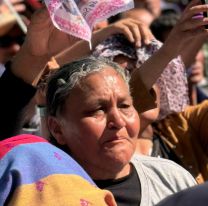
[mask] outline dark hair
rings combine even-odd
[[[150,29],[151,27],[152,32],[156,38],[162,42],[164,42],[165,41],[164,36],[164,34],[171,31],[172,29],[177,23],[180,18],[180,13],[173,9],[166,9],[162,11],[161,15],[157,19],[152,22]]]

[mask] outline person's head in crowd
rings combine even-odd
[[[195,85],[201,82],[204,78],[204,73],[205,59],[204,52],[201,48],[195,57],[192,64],[191,65],[187,72],[188,72],[188,77],[189,81],[191,84],[195,84]]]
[[[151,22],[160,15],[161,10],[160,5],[160,0],[134,0],[134,5],[135,5],[134,9],[132,9],[126,12],[120,13],[116,15],[111,17],[108,19],[109,23],[113,23],[123,18],[128,18],[128,17],[136,19],[143,21],[148,25],[150,25]]]
[[[114,35],[116,36],[110,38],[96,48],[96,50],[94,53],[95,56],[101,56],[109,59],[117,63],[126,71],[131,75],[134,69],[139,68],[140,66],[153,52],[157,50],[157,46],[156,41],[152,46],[140,48],[141,49],[136,49],[133,44],[130,43],[124,36],[120,35]],[[157,84],[154,84],[152,90],[150,91],[153,97],[156,97],[155,108],[141,113],[139,113],[140,119],[140,133],[141,133],[152,123],[157,120],[160,110],[160,90]],[[138,105],[143,105],[144,103],[142,99],[138,99]]]
[[[173,9],[164,9],[166,10],[162,10],[161,15],[156,19],[155,19],[151,25],[151,29],[156,39],[161,40],[159,41],[164,42],[168,36],[168,35],[171,31],[178,21],[180,17],[180,13]]]
[[[134,203],[135,205],[144,204],[148,201],[153,205],[173,191],[178,191],[189,186],[195,185],[195,180],[184,170],[173,163],[166,160],[142,156],[138,156],[135,152],[137,147],[140,124],[138,113],[134,107],[128,82],[129,78],[124,69],[117,64],[108,60],[104,60],[96,57],[88,57],[62,66],[50,79],[47,85],[47,119],[48,125],[52,138],[55,138],[57,146],[63,149],[73,157],[86,171],[93,179],[99,188],[109,189],[113,194],[115,199],[118,204],[123,203],[127,205]],[[152,192],[146,191],[146,185],[150,183],[149,187]],[[157,194],[154,194],[155,184],[158,186]],[[149,199],[144,198],[146,192]],[[174,183],[170,185],[171,180]],[[170,191],[165,194],[164,191]],[[179,183],[178,179],[182,180]],[[122,182],[122,187],[119,186]]]
[[[106,40],[96,47],[96,48],[93,54],[94,56],[99,57],[99,56],[107,58],[117,63],[123,68],[125,69],[125,71],[131,74],[132,73],[134,69],[138,69],[149,57],[159,49],[160,45],[159,41],[153,40],[150,45],[144,45],[140,48],[137,48],[131,43],[122,35],[114,35]],[[156,102],[157,108],[147,111],[143,114],[143,117],[141,123],[141,131],[146,128],[146,126],[154,121],[158,118],[158,116],[160,109],[160,96],[159,91],[160,89],[156,83],[151,91],[154,99],[157,92],[157,100]],[[138,103],[139,107],[136,106],[137,111],[140,113],[140,107],[144,106],[145,103],[144,103],[143,99],[138,99]],[[156,89],[156,93],[155,92]]]
[[[148,51],[148,47],[144,47],[141,49],[137,49],[124,37],[120,35],[117,35],[111,38],[114,40],[111,43],[106,41],[106,44],[104,43],[105,46],[101,49],[100,46],[102,47],[101,45],[97,47],[97,49],[94,54],[94,55],[99,56],[99,55],[109,59],[117,63],[123,68],[125,72],[129,73],[131,75],[134,69],[139,68],[141,64],[145,61],[154,50],[157,50],[157,45],[152,46],[152,51],[150,50],[151,46],[150,46]],[[141,113],[139,113],[140,119],[140,132],[143,132],[146,128],[149,125],[153,122],[156,121],[159,115],[160,107],[160,90],[157,84],[154,84],[153,89],[152,87],[151,93],[154,98],[156,97],[155,108]],[[142,99],[138,99],[138,105],[142,106],[144,103]]]
[[[205,78],[204,70],[205,66],[205,60],[204,51],[201,49],[200,49],[194,58],[191,64],[187,69],[187,74],[189,89],[189,93],[190,103],[193,105],[199,103],[205,99],[207,99],[207,98],[206,94],[197,86],[201,83],[203,84],[204,81],[206,81]]]
[[[150,11],[151,14],[152,12],[152,15],[156,18],[160,15],[161,9],[161,0],[134,0],[135,6],[135,8],[144,8]]]
[[[93,54],[97,57],[97,56],[101,56],[109,59],[118,63],[131,73],[135,69],[139,69],[141,65],[159,49],[162,44],[156,40],[152,40],[149,45],[143,45],[139,48],[137,48],[131,43],[122,35],[114,35],[103,42],[97,46]],[[177,60],[177,61],[172,62],[166,67],[164,71],[158,79],[156,83],[159,87],[161,94],[157,96],[160,97],[160,101],[157,101],[158,105],[160,108],[160,114],[158,119],[163,118],[173,111],[177,111],[183,105],[188,101],[188,97],[187,86],[183,83],[187,84],[186,77],[184,74],[183,65],[181,61]],[[137,99],[137,103],[134,105],[139,113],[143,112],[142,108],[146,104],[144,99],[149,99],[153,97],[143,97],[144,98]],[[152,116],[153,121],[156,120],[157,115],[158,111],[154,109],[155,115]],[[172,68],[175,70],[174,75],[168,72]],[[173,96],[175,101],[177,98],[177,101],[172,102],[172,98]],[[180,91],[180,94],[178,95],[176,88]],[[149,124],[152,122],[151,119],[148,119]],[[177,82],[179,78],[181,82]],[[167,90],[169,91],[167,95]],[[148,108],[144,110],[151,109]]]
[[[48,124],[50,133],[55,138],[59,145],[66,145],[71,155],[80,163],[93,179],[114,179],[130,174],[130,161],[135,150],[137,137],[139,132],[139,117],[133,105],[128,84],[128,77],[120,66],[115,63],[105,60],[91,57],[87,58],[67,64],[55,73],[49,81],[48,85],[47,94]]]
[[[122,13],[121,16],[123,18],[130,18],[138,20],[147,25],[150,26],[153,20],[154,20],[154,16],[146,9],[142,8],[136,8],[132,9]]]

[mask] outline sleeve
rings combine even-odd
[[[178,57],[172,60],[167,66],[161,75],[158,79],[156,83],[157,83],[160,89],[160,111],[159,118],[157,119],[161,119],[165,118],[168,114],[175,113],[183,111],[186,106],[189,105],[188,87],[186,74],[185,67],[185,66],[180,56],[178,56]]]
[[[206,100],[202,102],[202,103],[195,106],[190,106],[185,109],[183,113],[184,117],[187,119],[190,129],[198,136],[200,144],[208,156],[208,153],[208,113],[208,100]]]
[[[17,77],[11,72],[10,67],[10,63],[6,63],[6,70],[3,74],[0,79],[0,93],[1,97],[0,106],[0,140],[13,136],[18,133],[22,125],[22,118],[21,116],[24,109],[35,94],[36,90],[36,89],[19,78]]]
[[[164,69],[162,73],[158,79],[157,79],[156,83],[159,87],[160,91],[160,113],[158,119],[162,119],[168,115],[169,114],[183,111],[185,107],[189,104],[188,90],[187,79],[186,75],[185,66],[180,56],[176,57],[178,58],[175,58],[171,61],[169,63]],[[161,48],[162,44],[162,43],[157,40],[153,40],[149,46],[145,46],[138,49],[137,50],[137,66],[138,68],[156,52]]]
[[[208,199],[207,193],[208,187],[208,183],[204,183],[206,184],[201,184],[197,186],[189,188],[185,190],[183,190],[178,193],[172,195],[164,199],[155,206],[173,206],[177,205],[178,206],[188,206],[186,205],[192,206],[199,205],[203,206],[207,205]]]

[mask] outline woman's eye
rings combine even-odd
[[[123,109],[126,109],[130,107],[132,105],[124,103],[119,106],[119,107]]]
[[[98,108],[90,110],[84,113],[87,115],[90,115],[91,116],[99,114],[104,113],[104,108],[102,107],[98,107]]]
[[[104,108],[101,107],[94,110],[95,113],[100,112],[104,112]]]

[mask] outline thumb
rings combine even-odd
[[[47,23],[51,21],[50,18],[49,12],[48,11],[46,7],[44,7],[42,8],[37,10],[33,15],[31,20],[31,24],[40,24]]]

